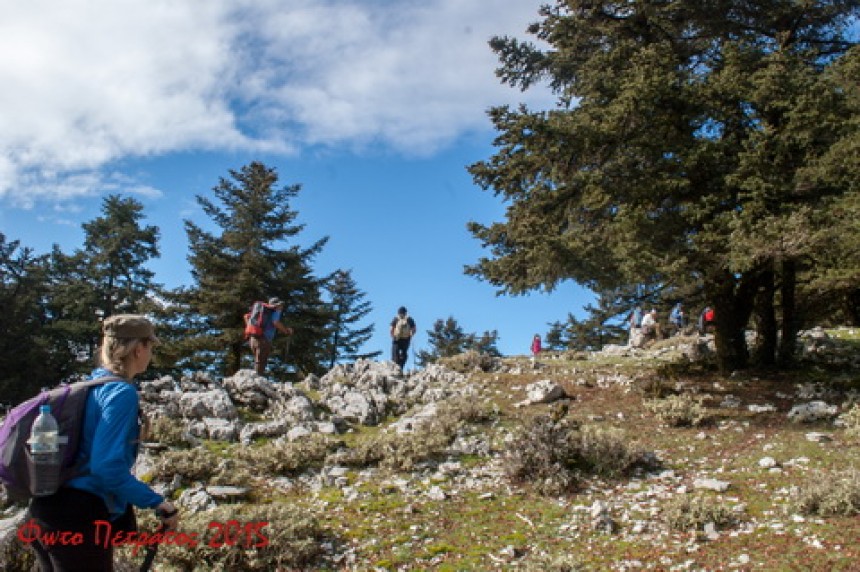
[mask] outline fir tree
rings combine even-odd
[[[93,358],[101,337],[100,321],[111,315],[121,313],[141,313],[151,308],[151,300],[160,287],[154,280],[154,273],[145,267],[148,261],[159,256],[158,241],[159,230],[153,226],[143,226],[143,205],[135,199],[111,195],[102,201],[102,215],[81,225],[85,235],[83,248],[67,255],[55,244],[50,255],[50,293],[47,303],[46,335],[51,338],[58,354],[67,356],[70,364],[69,373],[81,372],[92,367]]]
[[[47,262],[45,256],[35,256],[32,250],[21,246],[19,241],[7,241],[5,235],[0,232],[0,306],[3,310],[0,314],[0,387],[1,405],[14,405],[34,395],[41,387],[55,385],[61,378],[63,370],[52,350],[50,342],[45,335],[46,314],[43,303],[48,291]]]
[[[304,249],[295,242],[305,226],[296,224],[297,212],[291,209],[290,203],[300,190],[298,185],[279,187],[277,171],[258,162],[253,162],[223,178],[212,190],[215,199],[197,195],[197,200],[204,212],[219,230],[211,233],[189,220],[185,221],[194,285],[176,293],[173,300],[190,313],[189,329],[181,334],[175,351],[197,367],[203,365],[229,375],[242,366],[244,315],[255,301],[278,297],[286,303],[281,321],[295,330],[295,336],[278,336],[269,367],[276,375],[291,370],[299,373],[318,372],[326,356],[324,352],[326,332],[330,317],[321,299],[321,288],[326,278],[315,278],[310,264],[326,243],[327,238],[319,239]]]
[[[359,290],[349,270],[338,270],[332,276],[326,286],[329,295],[332,320],[329,333],[330,360],[329,367],[333,367],[340,360],[354,360],[364,358],[371,359],[379,356],[381,351],[366,353],[360,353],[361,347],[372,337],[374,328],[373,324],[361,327],[360,323],[372,310],[371,302],[364,300],[366,294]]]
[[[716,310],[717,358],[723,372],[745,367],[749,356],[743,332],[752,316],[780,303],[783,350],[790,353],[799,322],[794,306],[798,275],[814,261],[832,205],[857,184],[857,169],[840,176],[841,163],[856,146],[857,95],[835,71],[857,55],[844,31],[860,11],[857,1],[834,0],[809,4],[773,0],[753,6],[741,0],[707,4],[692,0],[659,3],[573,0],[542,8],[542,21],[529,28],[547,48],[498,37],[490,43],[501,59],[501,80],[523,89],[545,79],[558,96],[558,108],[539,112],[501,107],[489,113],[499,133],[495,156],[470,167],[476,182],[507,201],[506,221],[486,226],[473,222],[470,230],[491,252],[466,271],[498,286],[502,292],[519,293],[572,280],[598,291],[639,283],[654,289],[694,290]],[[774,296],[754,298],[774,275]]]
[[[495,356],[500,356],[497,346],[498,336],[496,331],[485,331],[480,337],[475,333],[466,333],[454,317],[449,317],[445,319],[437,319],[434,323],[433,328],[427,332],[430,349],[419,351],[416,361],[421,365],[432,363],[440,358],[454,356],[472,350]]]

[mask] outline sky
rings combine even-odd
[[[594,296],[574,284],[564,284],[553,292],[514,297],[498,296],[494,286],[463,274],[463,268],[488,254],[465,228],[469,220],[487,224],[504,218],[502,201],[474,184],[466,167],[492,156],[494,131],[486,113],[491,106],[524,103],[535,109],[553,106],[553,96],[543,87],[524,92],[502,85],[494,73],[499,64],[487,41],[498,34],[527,39],[526,27],[539,19],[540,0],[209,0],[200,3],[167,0],[0,0],[0,233],[42,254],[58,243],[66,253],[83,246],[82,224],[101,215],[102,198],[112,193],[133,197],[144,205],[144,224],[159,226],[161,257],[148,263],[158,282],[172,288],[191,283],[183,220],[210,225],[194,197],[208,196],[221,178],[255,160],[277,169],[280,185],[300,184],[301,191],[291,204],[304,228],[298,239],[306,245],[327,235],[328,243],[313,265],[318,276],[347,268],[374,309],[364,322],[377,328],[364,350],[389,352],[388,324],[401,304],[407,307],[419,326],[413,350],[429,349],[426,336],[435,320],[453,316],[466,332],[498,331],[500,349],[504,355],[527,354],[532,336],[571,313],[581,318]]]

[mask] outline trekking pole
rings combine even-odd
[[[149,572],[153,562],[157,554],[159,543],[156,542],[149,545],[145,548],[145,556],[139,572]],[[156,529],[155,534],[157,535],[163,533],[166,528],[166,524],[162,521]]]
[[[168,527],[167,520],[173,517],[178,513],[178,509],[168,512],[158,508],[155,512],[156,517],[160,519],[159,524],[156,529],[154,535],[157,536],[166,531]],[[154,542],[146,547],[144,560],[140,569],[141,572],[149,572],[158,550],[159,542]]]

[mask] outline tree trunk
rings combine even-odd
[[[772,366],[776,364],[777,338],[777,324],[774,306],[775,284],[773,270],[769,269],[761,274],[759,289],[755,298],[755,308],[754,313],[756,328],[756,344],[754,352],[754,362],[759,365],[766,366]]]
[[[796,339],[798,327],[798,321],[796,313],[796,286],[797,276],[796,261],[788,259],[782,262],[781,275],[782,326],[779,353],[779,363],[781,367],[788,367],[794,362],[796,351]]]
[[[339,323],[335,325],[338,329],[334,332],[334,337],[332,341],[332,347],[329,369],[333,369],[337,361],[338,354],[339,334],[339,329],[340,325]]]
[[[745,337],[745,329],[752,311],[755,288],[757,284],[753,274],[746,274],[736,277],[726,272],[713,286],[713,296],[715,315],[715,339],[718,367],[723,376],[748,367],[749,355]]]
[[[850,291],[845,295],[844,310],[848,326],[856,327],[860,326],[860,288],[857,288]]]
[[[238,372],[240,368],[242,355],[243,343],[241,340],[229,344],[227,359],[225,361],[225,376],[231,376]]]

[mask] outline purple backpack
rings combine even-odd
[[[56,481],[61,484],[79,474],[76,459],[88,393],[90,388],[112,381],[119,381],[123,379],[115,376],[106,376],[97,379],[61,385],[55,388],[43,391],[38,395],[22,403],[10,411],[0,427],[0,481],[4,486],[10,499],[18,501],[26,501],[34,495],[31,486],[31,473],[34,467],[27,444],[33,423],[39,414],[41,405],[49,404],[53,415],[57,421],[60,436],[68,439],[64,442],[61,438],[60,451],[62,461],[58,469],[60,478]]]

